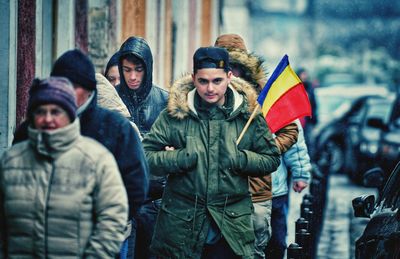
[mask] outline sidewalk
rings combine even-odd
[[[376,190],[355,185],[349,181],[346,175],[334,175],[330,177],[328,185],[328,194],[325,214],[324,219],[323,227],[318,248],[318,258],[339,259],[354,258],[354,244],[356,239],[361,235],[368,220],[364,218],[354,218],[351,203],[352,199],[363,194],[376,194]],[[290,196],[290,200],[288,222],[288,244],[295,242],[295,221],[300,217],[300,204],[305,193],[298,194],[291,191]]]

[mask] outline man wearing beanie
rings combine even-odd
[[[131,116],[131,120],[139,127],[139,131],[144,135],[148,133],[150,129],[162,110],[166,108],[168,96],[168,92],[152,83],[153,63],[153,59],[151,50],[146,40],[140,37],[129,37],[121,46],[119,52],[120,57],[118,63],[120,75],[120,83],[116,88],[121,98],[127,107]],[[152,258],[149,252],[149,248],[158,211],[161,203],[160,199],[165,185],[166,179],[163,177],[156,177],[151,172],[150,181],[149,198],[138,213],[138,227],[136,253],[136,257],[146,259]]]
[[[95,74],[95,70],[93,64],[89,58],[79,50],[75,49],[66,52],[58,58],[54,64],[51,74],[53,76],[63,76],[69,79],[73,84],[76,95],[78,108],[77,113],[81,126],[81,134],[96,140],[105,146],[114,156],[117,162],[128,195],[129,207],[129,219],[132,220],[137,213],[137,211],[147,197],[148,187],[148,166],[139,137],[128,120],[117,113],[97,106],[97,95]],[[135,229],[132,229],[132,235],[129,240],[134,244],[135,234]],[[135,222],[128,228],[135,227]],[[20,139],[22,134],[16,134]]]
[[[254,107],[257,95],[254,90],[247,82],[233,77],[230,70],[228,53],[224,48],[206,47],[197,49],[193,57],[193,73],[175,81],[170,92],[167,109],[162,112],[143,141],[151,172],[159,175],[168,176],[151,246],[152,251],[160,258],[254,258],[254,231],[251,219],[252,203],[248,188],[248,176],[265,176],[278,168],[280,155],[262,115],[257,115],[238,146],[236,142]]]
[[[124,238],[128,207],[126,192],[115,160],[111,153],[98,142],[80,135],[79,122],[76,118],[77,109],[75,92],[72,85],[65,77],[51,77],[45,80],[34,80],[29,94],[28,115],[29,119],[28,140],[17,144],[4,152],[0,160],[0,258],[44,258],[63,257],[86,258],[112,258],[117,253]]]
[[[282,258],[286,247],[286,231],[287,206],[284,201],[288,191],[287,184],[287,168],[291,169],[293,173],[294,186],[293,187],[295,191],[300,192],[307,186],[307,182],[309,178],[310,162],[304,140],[303,132],[300,125],[294,122],[279,130],[274,135],[274,140],[282,155],[283,160],[280,165],[277,171],[270,175],[260,178],[250,178],[250,190],[252,194],[252,199],[254,207],[253,216],[253,222],[256,236],[255,247],[256,251],[255,258]],[[223,34],[216,39],[215,46],[226,48],[228,50],[231,61],[231,66],[234,75],[243,79],[250,83],[259,95],[267,80],[267,74],[263,58],[247,50],[244,40],[238,34]],[[273,249],[264,252],[267,245]],[[271,238],[271,243],[276,245],[268,245]],[[298,167],[299,164],[304,167]]]

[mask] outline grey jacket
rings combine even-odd
[[[63,128],[48,132],[41,132],[29,127],[29,139],[14,146],[4,153],[0,161],[0,258],[113,258],[118,251],[123,240],[128,212],[127,196],[116,162],[108,150],[94,140],[81,136],[79,132],[79,119]]]

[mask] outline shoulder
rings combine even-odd
[[[75,147],[79,154],[80,153],[82,157],[87,159],[91,161],[95,164],[101,161],[107,160],[113,158],[113,157],[109,150],[99,142],[98,141],[94,139],[89,137],[81,136],[78,140],[76,145]]]
[[[1,156],[1,163],[4,164],[9,162],[15,159],[22,159],[30,152],[29,141],[30,140],[25,140],[14,145],[5,151],[3,153]]]
[[[152,89],[153,91],[154,92],[165,98],[167,98],[169,94],[169,91],[165,90],[167,89],[161,88],[161,87],[154,84],[153,85]]]

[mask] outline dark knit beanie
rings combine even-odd
[[[38,106],[46,104],[54,104],[58,105],[64,109],[67,113],[72,123],[76,117],[76,112],[77,108],[75,91],[71,83],[67,78],[59,77],[50,77],[47,79],[42,80],[38,79],[34,79],[31,87],[29,92],[28,111],[28,116],[32,119],[33,113]]]
[[[72,83],[77,84],[84,88],[88,90],[95,90],[96,88],[95,69],[93,64],[89,58],[83,53],[79,49],[75,49],[66,52],[58,58],[54,64],[51,74],[51,76],[59,76],[68,78]]]

